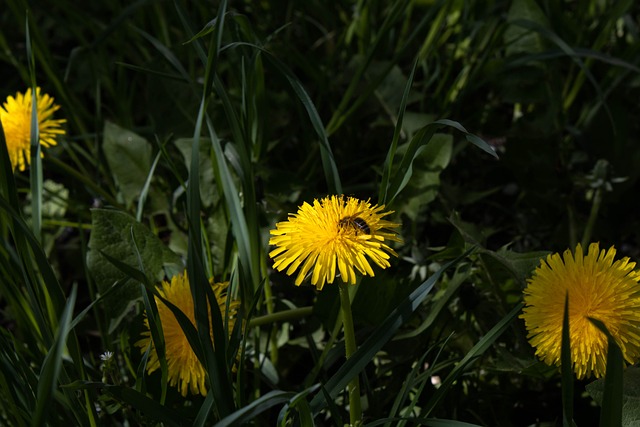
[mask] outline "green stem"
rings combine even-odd
[[[602,195],[603,193],[602,188],[598,187],[595,191],[593,202],[587,224],[584,231],[582,241],[581,243],[583,248],[586,248],[589,244],[594,226],[597,219],[602,199]]]
[[[255,327],[263,325],[268,324],[279,322],[283,322],[297,319],[309,316],[313,312],[313,307],[307,306],[284,311],[277,312],[254,318],[250,320],[250,327]]]
[[[344,283],[340,283],[339,290],[343,320],[346,355],[347,360],[356,352],[356,345],[351,305],[351,301],[349,295],[349,285]],[[360,425],[362,420],[362,413],[360,397],[360,393],[359,376],[355,376],[349,384],[348,388],[350,412],[350,422],[351,426]]]

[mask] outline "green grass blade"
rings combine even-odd
[[[40,241],[41,237],[43,176],[42,174],[41,147],[39,141],[39,127],[37,103],[37,92],[35,64],[35,57],[32,48],[29,26],[29,15],[27,14],[25,25],[26,39],[26,48],[29,65],[30,83],[32,91],[30,126],[30,161],[31,165],[30,170],[31,204],[31,217],[33,233]]]
[[[281,410],[278,416],[277,423],[280,427],[286,425],[288,415],[291,409],[295,408],[297,409],[298,405],[307,403],[305,398],[311,393],[315,392],[319,388],[320,384],[316,384],[298,393],[290,399],[290,400]],[[305,410],[303,408],[303,413]],[[308,405],[305,407],[308,408]]]
[[[603,333],[607,336],[608,342],[606,373],[602,401],[602,407],[599,423],[600,427],[615,427],[622,426],[623,392],[623,372],[624,362],[622,352],[615,339],[608,330],[605,324],[601,321],[597,319],[588,317],[589,321],[593,324]]]
[[[342,185],[334,157],[328,139],[328,135],[317,110],[311,99],[301,83],[289,69],[287,66],[267,51],[262,50],[265,54],[265,58],[282,73],[291,86],[294,92],[304,107],[315,131],[319,139],[321,150],[321,158],[329,192],[333,192],[333,194],[343,194]]]
[[[214,404],[214,397],[213,393],[209,393],[206,397],[199,410],[195,420],[194,419],[193,427],[201,427],[205,426],[210,413],[213,408]]]
[[[161,404],[134,389],[124,386],[104,384],[100,382],[82,381],[77,381],[63,386],[69,390],[94,389],[101,389],[120,401],[140,411],[146,416],[169,426],[180,426],[185,425],[186,418],[184,414]]]
[[[159,151],[156,156],[152,164],[147,177],[144,184],[139,196],[136,215],[136,220],[141,223],[142,217],[144,205],[148,195],[152,179],[157,165],[162,153],[163,152]]]
[[[522,309],[524,303],[520,303],[488,332],[483,336],[456,366],[442,383],[433,396],[423,408],[423,414],[428,415],[432,412],[448,390],[469,365],[477,360],[504,332]]]
[[[402,97],[392,140],[385,160],[379,192],[378,200],[382,201],[386,200],[387,196],[388,183],[390,178],[393,162],[402,130],[404,115],[410,90],[413,82],[418,61],[416,60],[413,65],[412,69],[407,81]]]
[[[429,143],[435,132],[440,128],[444,126],[449,126],[459,131],[464,134],[467,140],[495,158],[497,158],[495,151],[492,147],[480,138],[470,133],[461,125],[457,122],[446,119],[440,119],[425,126],[418,131],[411,140],[398,168],[394,173],[394,177],[390,182],[386,192],[386,199],[379,202],[379,203],[387,205],[391,204],[395,198],[407,184],[412,174],[412,165],[414,160],[419,153],[421,148]]]
[[[167,389],[168,369],[166,357],[166,351],[164,334],[158,311],[157,305],[151,292],[141,282],[140,286],[144,305],[147,316],[149,328],[160,366],[161,374],[161,386],[160,403],[164,404],[166,397]],[[146,365],[146,360],[144,362]]]
[[[67,303],[63,311],[59,321],[59,327],[52,346],[49,350],[45,359],[39,376],[35,412],[31,424],[33,426],[37,426],[44,425],[49,411],[58,382],[58,378],[62,365],[62,360],[66,342],[70,331],[70,326],[78,288],[74,286],[67,300]]]
[[[563,422],[563,427],[570,427],[574,425],[573,416],[573,395],[574,391],[573,370],[571,351],[569,320],[569,296],[567,291],[564,308],[561,350],[561,368],[562,390]]]
[[[375,427],[387,423],[395,421],[402,422],[409,422],[413,425],[420,425],[430,427],[481,427],[476,424],[472,424],[455,420],[439,419],[418,418],[404,417],[391,417],[389,418],[380,419],[365,425],[365,427]]]
[[[247,423],[258,415],[274,406],[290,401],[290,399],[296,396],[296,393],[292,392],[287,392],[276,390],[272,390],[254,401],[217,422],[213,427],[226,427],[236,425],[241,425]]]
[[[410,294],[407,298],[403,300],[358,349],[338,370],[324,385],[330,397],[335,398],[338,393],[344,390],[351,379],[360,373],[376,354],[394,335],[400,327],[420,305],[422,301],[426,298],[439,278],[447,269],[456,264],[470,254],[472,249],[455,259],[445,264]],[[317,394],[312,400],[311,405],[313,412],[317,414],[327,403],[323,394]]]

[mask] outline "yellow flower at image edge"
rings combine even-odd
[[[562,257],[558,254],[549,255],[535,271],[524,292],[525,309],[520,317],[524,319],[531,345],[536,348],[536,355],[548,364],[560,365],[563,317],[566,296],[568,292],[571,354],[574,370],[578,378],[602,377],[606,371],[607,337],[589,321],[588,316],[602,321],[621,348],[625,360],[631,364],[640,359],[640,274],[633,270],[636,264],[627,258],[614,261],[616,251],[613,247],[600,251],[598,243],[593,243],[589,246],[588,255],[584,255],[580,244],[573,255],[570,250],[565,251]]]
[[[286,270],[286,274],[291,275],[299,269],[295,284],[300,285],[309,273],[311,277],[311,283],[321,290],[326,283],[332,283],[338,274],[345,283],[356,284],[356,270],[363,275],[375,276],[368,259],[382,268],[390,267],[389,254],[398,256],[384,241],[401,241],[391,229],[396,228],[399,224],[384,220],[384,216],[389,215],[393,211],[383,212],[384,206],[371,205],[368,201],[363,201],[355,198],[333,195],[314,201],[312,205],[306,202],[299,208],[296,214],[290,214],[287,221],[276,223],[276,229],[270,231],[272,236],[268,243],[277,247],[268,254],[274,261],[273,267],[279,271]]]
[[[182,395],[186,396],[188,392],[205,396],[207,392],[205,384],[205,371],[191,347],[184,333],[172,311],[156,297],[155,299],[164,335],[169,384],[177,387]],[[159,294],[173,304],[185,314],[195,327],[194,305],[186,270],[184,274],[174,276],[170,283],[165,280]],[[147,367],[149,373],[159,369],[160,364],[150,332],[148,319],[145,315],[145,323],[146,331],[142,333],[143,338],[135,343],[144,353],[149,345],[151,346]],[[212,279],[210,282],[218,303],[220,311],[225,317],[228,282],[220,283],[214,283]],[[231,300],[229,307],[229,319],[228,324],[229,332],[233,330],[239,304],[239,300]]]
[[[9,95],[0,109],[0,116],[5,136],[8,151],[13,169],[25,170],[26,164],[30,164],[30,143],[32,99],[32,92],[30,88],[23,94],[18,92],[15,97]],[[52,117],[54,112],[60,108],[49,95],[40,93],[40,87],[36,91],[39,141],[42,146],[47,147],[56,145],[55,135],[64,135],[65,131],[60,126],[67,121],[63,119],[54,120]]]

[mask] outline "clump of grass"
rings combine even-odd
[[[635,259],[639,256],[636,186],[639,176],[637,144],[638,6],[632,1],[573,3],[401,1],[397,2],[218,2],[135,2],[123,7],[105,1],[78,6],[68,0],[33,10],[22,0],[8,0],[0,36],[3,90],[6,95],[37,85],[55,96],[67,121],[66,135],[40,159],[35,150],[30,172],[12,172],[4,138],[0,143],[0,235],[0,422],[12,425],[288,424],[455,425],[529,425],[563,418],[564,425],[588,425],[598,411],[583,394],[585,380],[574,384],[565,360],[562,374],[536,360],[518,316],[527,279],[545,254],[597,240]],[[319,292],[272,268],[268,232],[305,202],[340,193],[386,206],[401,227],[392,265],[339,294],[337,281]],[[170,369],[156,306],[163,302],[157,286],[187,269],[195,320],[174,310],[190,346],[207,373],[207,395],[183,395],[167,383]],[[617,356],[600,394],[599,382],[588,387],[603,407],[601,426],[620,422],[622,383]],[[230,282],[227,298],[241,301],[234,328],[207,283],[212,279]],[[161,369],[147,374],[148,353],[138,348],[146,313]]]

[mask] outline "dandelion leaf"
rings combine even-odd
[[[628,367],[623,374],[623,390],[622,427],[640,427],[640,368],[634,367]],[[586,390],[596,403],[602,405],[605,380],[604,377],[591,383],[586,386]]]
[[[103,294],[115,284],[117,288],[105,297],[104,304],[105,310],[111,321],[110,330],[115,329],[124,316],[140,296],[139,283],[131,279],[123,272],[111,263],[103,254],[110,256],[139,270],[143,268],[149,282],[154,283],[161,281],[165,276],[171,277],[178,271],[183,269],[180,257],[168,249],[157,236],[152,233],[146,226],[138,222],[131,216],[123,212],[105,209],[93,209],[92,214],[92,229],[87,257],[87,263],[90,273],[96,283],[99,294]],[[139,263],[137,252],[139,252],[142,268]]]
[[[140,195],[151,168],[152,147],[147,140],[136,134],[107,121],[104,130],[103,150],[110,170],[119,190],[121,197],[127,208],[131,207],[136,198]]]
[[[504,36],[507,47],[507,55],[522,54],[526,54],[536,52],[540,52],[544,49],[544,45],[542,37],[539,33],[527,27],[528,26],[544,28],[548,28],[549,24],[548,20],[543,11],[534,0],[516,0],[511,5],[508,15],[508,23],[510,24],[507,28]],[[525,27],[525,23],[531,24]]]

